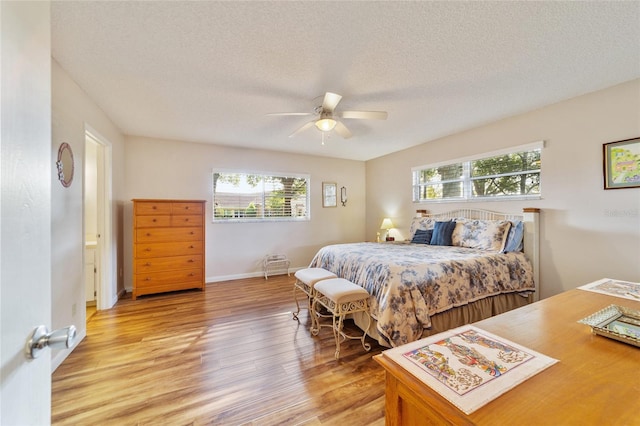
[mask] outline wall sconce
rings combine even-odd
[[[390,229],[394,228],[394,226],[390,218],[384,218],[380,228],[386,231],[386,236],[385,240],[388,241],[395,241],[394,237],[390,237]]]
[[[340,200],[343,207],[346,206],[347,200],[347,191],[345,186],[341,187],[341,191]]]

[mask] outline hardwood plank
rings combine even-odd
[[[291,319],[295,304],[292,293],[294,278],[283,275],[268,278],[255,278],[208,284],[206,292],[195,290],[139,297],[135,302],[128,297],[119,301],[113,309],[97,312],[88,323],[86,337],[52,376],[52,424],[125,424],[306,425],[384,425],[384,371],[371,357],[384,350],[369,338],[373,350],[365,352],[357,339],[341,343],[341,360],[334,359],[335,346],[331,329],[323,328],[317,337],[309,333],[310,320],[306,310],[301,312],[299,322]],[[348,320],[344,326],[355,333],[358,329]]]

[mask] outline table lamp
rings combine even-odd
[[[391,218],[384,218],[380,228],[387,231],[385,240],[388,241],[394,241],[394,238],[389,236],[390,230],[391,229],[395,227],[390,219]]]

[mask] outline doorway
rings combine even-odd
[[[103,147],[88,134],[86,134],[85,141],[84,196],[84,225],[85,231],[84,235],[85,241],[84,258],[85,297],[87,313],[86,317],[88,322],[96,311],[98,292],[98,281],[100,266],[96,254],[98,250],[97,246],[98,238],[101,234],[98,228],[98,209],[97,200],[99,192],[98,165],[98,153]]]
[[[110,208],[111,188],[111,145],[94,131],[88,128],[85,132],[84,185],[84,238],[85,248],[84,257],[85,297],[87,309],[87,322],[97,310],[106,309],[112,306],[111,297],[115,290],[111,288],[112,279],[113,260],[110,255],[112,245],[111,240],[111,212]]]

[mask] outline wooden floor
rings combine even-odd
[[[357,340],[342,343],[340,361],[334,358],[335,347],[331,330],[324,327],[318,337],[310,336],[308,311],[301,312],[299,324],[290,313],[296,308],[292,297],[293,277],[256,278],[208,284],[205,293],[197,290],[120,300],[113,309],[97,312],[87,324],[87,336],[52,375],[52,424],[145,425],[149,424],[286,425],[384,425],[384,371],[371,357],[384,350],[369,338],[373,348],[367,354]],[[355,330],[349,322],[346,327]]]

